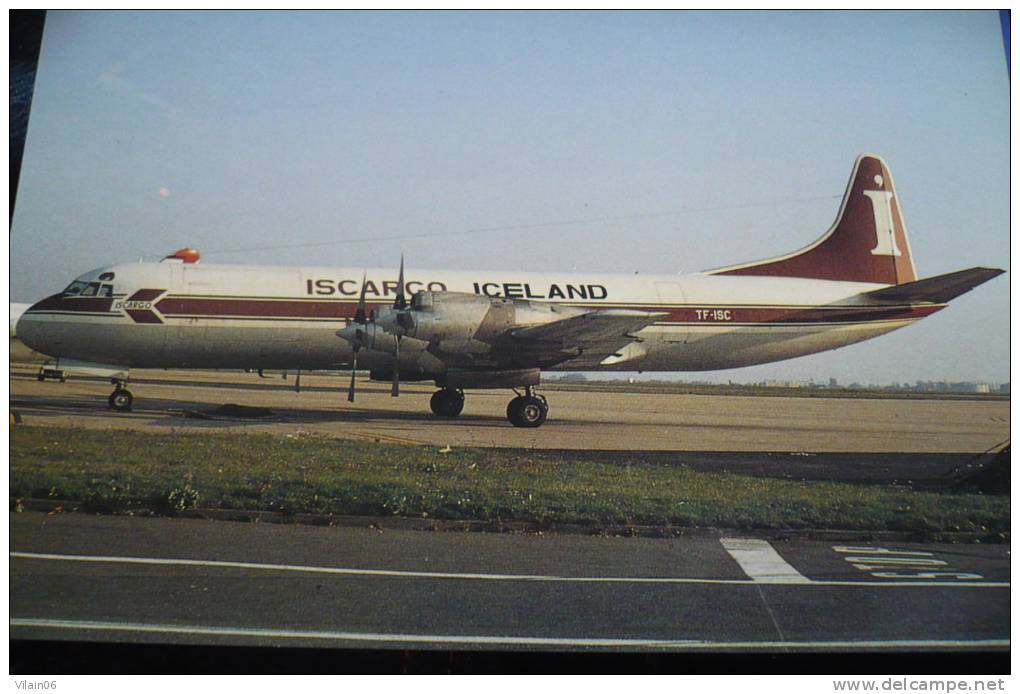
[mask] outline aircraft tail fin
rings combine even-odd
[[[976,267],[868,292],[862,295],[870,300],[875,300],[885,302],[908,303],[927,302],[943,304],[965,293],[1004,272],[1000,269]]]
[[[895,285],[912,282],[917,278],[891,173],[883,160],[878,155],[862,154],[856,160],[836,221],[822,237],[807,247],[785,256],[712,270],[709,274],[793,277]]]

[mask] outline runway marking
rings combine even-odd
[[[733,642],[675,639],[591,638],[384,633],[271,629],[192,625],[40,619],[11,619],[9,623],[11,627],[98,631],[123,631],[127,632],[285,639],[304,639],[397,643],[537,646],[632,648],[636,647],[692,649],[807,649],[811,650],[854,649],[978,648],[1007,648],[1011,642],[1007,639],[959,640],[821,641],[747,641]]]
[[[935,558],[933,552],[913,551],[865,546],[837,546],[831,547],[835,552],[862,555],[845,557],[845,561],[859,570],[864,571],[875,577],[882,578],[922,579],[951,578],[959,580],[981,580],[983,576],[977,573],[960,571],[952,567],[945,561]]]
[[[783,584],[807,584],[813,582],[798,572],[794,567],[785,561],[767,541],[756,539],[722,538],[721,543],[726,550],[737,562],[745,573],[756,583]]]
[[[479,573],[431,572],[401,570],[369,569],[208,560],[144,557],[54,554],[12,551],[8,556],[18,559],[116,564],[199,567],[341,575],[450,580],[517,581],[561,583],[612,583],[732,585],[790,585],[790,581],[781,576],[773,580],[763,576],[759,580],[676,577],[606,577]],[[876,587],[937,587],[960,588],[1010,588],[1010,582],[950,583],[938,581],[911,582],[893,581],[841,581],[837,580],[815,581],[804,579],[799,585],[820,586]]]

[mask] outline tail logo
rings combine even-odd
[[[894,194],[890,191],[878,190],[863,190],[863,194],[871,201],[875,224],[876,240],[876,245],[871,251],[871,255],[894,256],[901,256],[902,254],[896,243],[891,202]],[[881,185],[883,181],[882,176],[875,176],[875,183]]]

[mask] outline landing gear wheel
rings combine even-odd
[[[464,404],[464,394],[460,391],[449,389],[441,389],[433,394],[430,401],[430,406],[433,413],[442,417],[456,417],[462,412]]]
[[[118,388],[108,397],[108,403],[110,408],[119,411],[130,411],[133,400],[131,392],[125,388]]]
[[[515,427],[532,428],[537,428],[545,422],[548,412],[548,406],[543,400],[533,396],[519,396],[510,401],[507,407],[507,418]]]

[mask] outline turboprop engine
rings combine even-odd
[[[392,305],[369,315],[366,302],[366,283],[364,278],[355,316],[336,335],[352,344],[353,354],[348,400],[353,402],[355,397],[355,375],[360,349],[367,349],[393,355],[387,368],[392,376],[391,396],[399,395],[402,343],[408,339],[406,347],[416,351],[426,350],[452,367],[457,362],[475,363],[491,350],[496,341],[512,329],[545,324],[580,313],[585,310],[551,304],[449,291],[418,291],[409,303],[405,296],[404,263],[401,257],[396,296]]]
[[[560,319],[579,310],[548,304],[531,302],[526,300],[483,296],[469,293],[442,291],[419,291],[413,297],[407,309],[388,311],[378,316],[375,325],[387,333],[417,340],[427,344],[430,352],[450,354],[483,354],[489,351],[497,338],[513,328],[541,324]]]
[[[336,332],[337,336],[357,345],[359,349],[363,348],[392,355],[398,351],[397,339],[398,333],[393,330],[388,330],[378,320],[374,322],[366,322],[361,324],[353,322],[346,327]],[[419,351],[427,348],[428,344],[412,338],[401,345],[399,349],[405,350],[409,348],[414,351]]]

